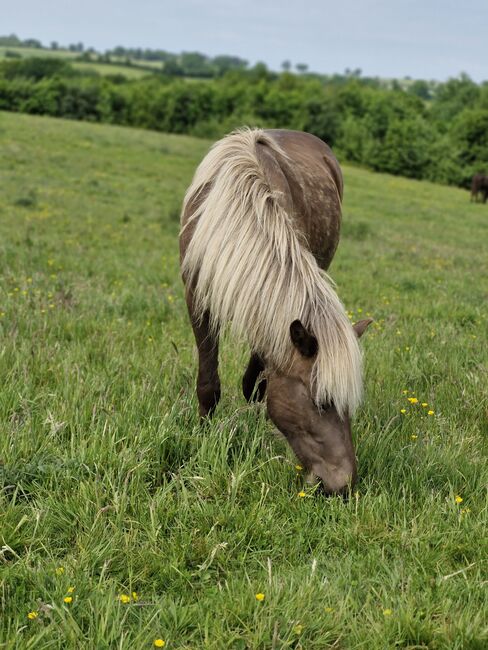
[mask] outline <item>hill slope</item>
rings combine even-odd
[[[247,354],[225,344],[222,355],[223,400],[212,423],[201,429],[196,418],[194,346],[179,279],[177,243],[179,202],[209,142],[127,129],[0,113],[0,396],[1,562],[0,646],[145,648],[161,637],[169,648],[470,648],[482,648],[487,641],[486,620],[486,430],[486,301],[488,206],[471,204],[465,191],[345,168],[344,234],[330,272],[353,319],[372,313],[376,326],[364,337],[366,398],[354,424],[361,477],[356,492],[348,501],[298,496],[303,480],[287,447],[275,437],[262,411],[245,405],[238,388]]]

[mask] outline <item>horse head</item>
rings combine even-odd
[[[300,321],[296,320],[290,325],[290,336],[294,347],[291,362],[285,371],[269,368],[267,374],[267,407],[270,418],[285,437],[306,470],[311,472],[320,479],[327,494],[342,494],[348,491],[355,482],[357,473],[355,452],[352,439],[349,414],[340,415],[333,403],[316,404],[313,395],[313,368],[318,350],[318,343],[316,337],[304,327]],[[357,337],[360,338],[372,320],[368,319],[357,322],[354,327]]]

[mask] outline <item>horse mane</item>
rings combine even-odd
[[[290,324],[297,318],[318,340],[318,351],[312,374],[312,391],[317,404],[333,402],[340,416],[353,412],[362,397],[361,356],[356,335],[327,274],[321,270],[284,206],[283,193],[271,186],[257,148],[258,143],[266,145],[269,151],[287,159],[287,155],[267,133],[259,129],[243,129],[232,133],[216,143],[199,166],[185,197],[183,206],[184,228],[193,223],[193,234],[182,261],[183,278],[193,286],[196,313],[202,316],[208,309],[212,329],[229,322],[233,335],[247,339],[252,349],[278,370],[285,370],[290,364],[294,349],[290,336]]]

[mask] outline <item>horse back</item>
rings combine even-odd
[[[274,180],[279,189],[286,188],[289,194],[287,200],[287,211],[292,217],[296,228],[303,236],[320,267],[326,269],[330,264],[339,241],[341,218],[341,202],[343,194],[343,180],[339,165],[330,148],[320,139],[310,134],[297,131],[271,129],[264,132],[275,140],[286,156],[282,156],[274,151],[266,154],[264,150],[268,149],[265,144],[258,144],[261,153],[260,158],[273,156],[279,168],[281,175],[274,169],[269,182]]]

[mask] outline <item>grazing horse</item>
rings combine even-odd
[[[200,416],[204,417],[212,413],[219,400],[218,350],[219,328],[229,322],[232,333],[248,341],[252,353],[242,384],[246,400],[267,398],[268,415],[285,436],[304,468],[320,478],[327,493],[344,493],[356,479],[356,462],[349,419],[360,400],[362,391],[361,356],[358,339],[372,320],[361,321],[352,326],[325,270],[329,266],[338,245],[343,187],[341,170],[329,147],[315,136],[303,132],[280,130],[243,129],[232,133],[215,144],[199,166],[184,199],[181,221],[180,248],[182,275],[186,288],[186,300],[199,354],[197,389]]]
[[[481,173],[479,173],[474,175],[472,179],[471,190],[471,195],[470,200],[473,201],[478,202],[478,196],[481,194],[482,203],[486,203],[488,198],[488,176]]]

